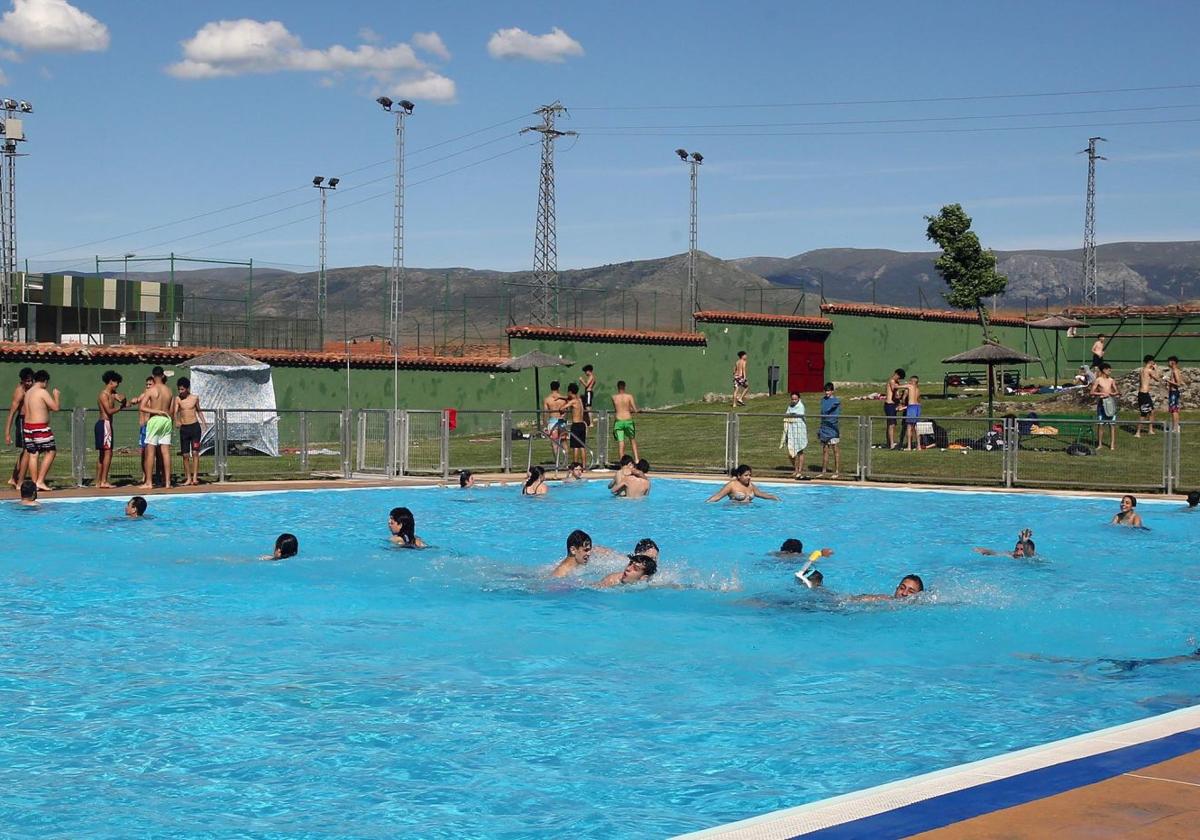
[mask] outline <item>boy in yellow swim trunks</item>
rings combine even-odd
[[[636,431],[633,415],[639,411],[633,395],[626,392],[626,382],[620,379],[617,383],[617,393],[611,396],[615,414],[615,421],[613,427],[613,436],[618,444],[618,461],[625,456],[626,440],[630,443],[634,460],[639,460],[639,456],[636,438]]]

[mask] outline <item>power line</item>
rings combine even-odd
[[[1050,111],[1017,113],[873,119],[865,120],[845,120],[763,123],[720,123],[672,125],[668,124],[640,125],[580,126],[580,129],[600,131],[623,130],[644,130],[659,129],[680,130],[714,128],[758,128],[887,124],[960,121],[992,119],[1004,119],[1038,117],[1055,117],[1115,113],[1121,113],[1200,108],[1199,104],[1179,104],[1122,108],[1113,108],[1065,111]]]
[[[276,198],[306,189],[307,185],[294,187],[179,219],[127,232],[34,255],[30,258],[39,258],[152,232],[204,218]],[[516,122],[525,120],[528,114],[524,113],[503,121],[416,149],[408,154],[415,155]],[[364,171],[394,162],[391,158],[344,171],[339,177]]]
[[[757,109],[839,106],[905,104],[996,100],[1047,97],[1056,97],[1190,90],[1200,88],[1200,82],[1174,85],[1065,91],[1009,93],[889,99],[833,100],[786,103],[714,104],[710,102],[705,104],[614,106],[599,105],[587,106],[572,106],[572,110],[645,111],[656,110],[712,110],[717,107],[724,109]]]
[[[218,242],[204,244],[181,256],[186,256],[210,249],[281,229],[304,222],[310,221],[316,217],[312,213],[289,221]],[[521,145],[505,151],[408,184],[408,188],[436,180],[517,152],[538,143],[534,142]],[[348,203],[339,203],[327,212],[332,213],[348,209],[393,194],[389,191],[376,193]]]
[[[904,135],[916,135],[1027,131],[1075,128],[1104,128],[1130,126],[1145,126],[1190,123],[1200,122],[1200,118],[1182,118],[1175,119],[1043,125],[921,129],[897,129],[857,131],[791,132],[744,132],[738,131],[716,132],[688,132],[689,136],[700,137],[754,137],[843,136]],[[589,135],[595,137],[668,136],[678,136],[680,129],[671,128],[666,130],[652,131],[639,130],[627,131],[603,131],[593,130]]]

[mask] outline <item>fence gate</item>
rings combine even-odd
[[[384,409],[362,409],[357,412],[357,420],[355,442],[355,472],[372,475],[388,475],[389,455],[391,451],[391,439],[389,418],[392,412]]]

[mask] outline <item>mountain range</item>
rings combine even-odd
[[[877,249],[818,249],[789,257],[753,257],[723,260],[699,251],[696,264],[698,295],[701,309],[747,310],[786,314],[818,314],[820,299],[943,308],[945,284],[933,267],[938,252],[905,252]],[[453,268],[406,268],[405,299],[407,332],[421,330],[421,343],[463,344],[494,341],[508,324],[528,322],[532,304],[531,273]],[[681,298],[688,272],[687,253],[560,272],[559,322],[579,326],[675,330],[687,322]],[[1200,298],[1200,242],[1128,242],[1097,247],[1099,303],[1164,304]],[[1081,301],[1082,249],[997,251],[998,268],[1010,281],[999,303],[1001,309],[1045,311]],[[328,337],[384,332],[388,307],[387,266],[361,266],[328,269]],[[315,311],[316,272],[296,273],[275,269],[256,269],[253,287],[255,317],[312,318]],[[245,310],[246,274],[237,268],[175,273],[195,300],[188,317],[236,317]],[[130,273],[130,278],[163,280],[165,273]],[[224,302],[199,299],[218,297],[232,298]]]

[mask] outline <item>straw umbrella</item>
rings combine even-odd
[[[535,410],[540,411],[541,407],[539,370],[543,368],[562,366],[573,366],[574,361],[558,356],[551,355],[538,350],[534,350],[519,356],[511,358],[500,364],[499,369],[509,371],[534,370],[535,384]]]
[[[993,413],[994,379],[994,366],[998,364],[1018,364],[1040,362],[1039,358],[999,344],[995,342],[986,342],[980,346],[956,355],[943,359],[943,363],[950,364],[986,364],[988,369],[988,414],[990,419]]]
[[[1085,327],[1089,326],[1085,322],[1061,315],[1049,315],[1036,320],[1027,322],[1027,326],[1055,330],[1055,351],[1054,374],[1054,385],[1058,387],[1060,331],[1067,329]]]

